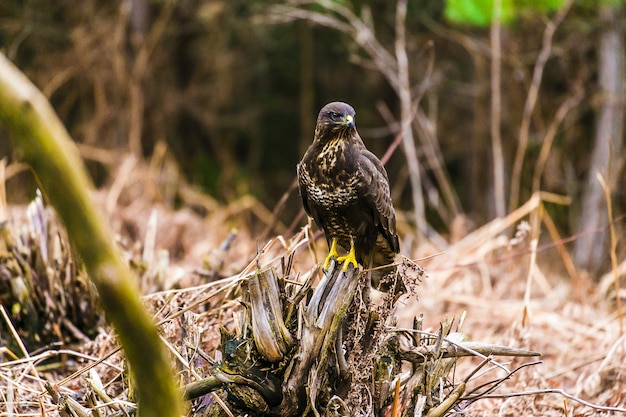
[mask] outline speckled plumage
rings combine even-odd
[[[366,268],[390,264],[399,250],[395,213],[391,199],[387,174],[380,160],[366,148],[358,133],[354,124],[355,111],[350,105],[340,102],[333,102],[323,107],[319,113],[313,142],[303,157],[297,168],[300,193],[305,210],[324,231],[329,245],[333,238],[347,251],[353,242],[357,261]]]

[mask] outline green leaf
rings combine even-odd
[[[490,25],[493,18],[494,0],[447,0],[444,15],[450,21],[459,24],[467,24],[480,27],[486,27]],[[509,23],[519,16],[524,13],[548,13],[557,10],[563,6],[566,0],[501,0],[501,14],[500,21],[504,24]]]
[[[492,20],[494,4],[494,0],[448,0],[444,12],[445,17],[452,22],[462,24],[468,24],[481,27],[486,27],[490,25]],[[505,23],[511,21],[513,16],[513,7],[512,0],[502,0],[501,5],[501,22]]]

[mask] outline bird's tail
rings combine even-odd
[[[382,291],[387,292],[395,287],[395,292],[405,292],[405,287],[401,278],[397,273],[397,267],[395,263],[396,254],[390,251],[385,251],[375,248],[372,254],[366,259],[364,261],[363,265],[368,267],[369,271],[371,274],[371,283],[373,288]]]

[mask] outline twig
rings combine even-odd
[[[17,359],[10,361],[0,363],[0,368],[8,368],[29,362],[39,363],[55,356],[75,356],[79,358],[94,361],[98,361],[97,364],[104,363],[118,371],[122,371],[122,369],[110,363],[106,362],[101,358],[98,358],[75,351],[66,349],[61,349],[57,350],[46,350],[45,352],[25,358]],[[108,358],[114,353],[119,351],[119,349],[115,349],[114,351],[106,355],[104,359]]]
[[[383,156],[382,155],[381,161],[385,166],[386,164],[397,147],[402,144],[405,134],[406,130],[411,128],[411,123],[414,119],[412,118],[408,120],[406,125],[402,124],[399,130],[394,139]],[[395,123],[396,121],[390,120],[391,123]]]
[[[485,394],[475,399],[498,398],[509,398],[525,396],[531,396],[547,394],[558,394],[588,407],[601,411],[605,411],[626,413],[626,408],[606,406],[595,404],[568,393],[565,390],[557,388],[547,388],[549,389],[533,390],[502,394]]]
[[[534,168],[532,188],[533,192],[540,191],[541,178],[543,174],[544,168],[548,159],[551,148],[559,128],[566,116],[572,109],[578,105],[584,96],[584,89],[580,86],[578,86],[572,95],[565,100],[559,107],[545,134],[537,161]],[[521,179],[516,182],[512,182],[512,185],[521,182]],[[515,200],[515,205],[518,203]]]
[[[610,254],[611,264],[614,282],[614,286],[616,297],[616,303],[618,318],[619,318],[620,334],[624,334],[623,321],[623,314],[621,305],[620,288],[620,279],[618,271],[616,251],[617,251],[617,237],[613,221],[612,200],[610,187],[600,173],[597,173],[597,178],[600,183],[604,191],[606,201],[608,222],[609,222],[610,242]],[[612,172],[609,168],[607,171]]]
[[[399,332],[405,332],[411,334],[415,333],[429,336],[434,338],[437,337],[439,342],[444,341],[448,344],[443,346],[435,345],[407,346],[401,343],[399,349],[403,359],[416,363],[423,363],[429,356],[431,357],[436,355],[442,358],[457,358],[467,356],[475,356],[493,363],[493,364],[509,374],[511,372],[508,368],[489,357],[492,356],[529,357],[541,355],[537,352],[531,351],[493,344],[467,341],[463,342],[456,341],[447,336],[441,339],[438,334],[416,330],[403,328],[387,328],[388,331]]]
[[[452,212],[452,216],[446,216],[442,213],[438,213],[442,219],[456,216],[461,211],[459,200],[454,188],[451,184],[447,173],[439,144],[435,123],[432,122],[432,118],[427,117],[423,110],[418,106],[425,92],[430,80],[434,66],[434,56],[432,43],[428,43],[428,50],[429,54],[427,68],[421,82],[414,88],[413,109],[413,122],[419,139],[422,144],[427,164],[434,173],[438,183],[441,188],[441,193],[445,202]]]
[[[407,0],[398,0],[396,6],[395,29],[395,41],[394,45],[397,68],[397,74],[395,77],[397,85],[396,92],[400,101],[401,115],[401,123],[403,127],[413,119],[413,109],[409,76],[408,60],[406,48],[406,24]],[[403,147],[406,157],[411,187],[411,195],[413,200],[414,218],[417,227],[424,235],[428,235],[425,214],[425,205],[422,190],[422,185],[420,169],[420,165],[418,161],[414,138],[412,129],[403,129],[404,133],[403,138]]]
[[[524,295],[524,303],[522,319],[522,326],[526,326],[529,318],[530,308],[531,287],[537,266],[536,262],[538,241],[539,241],[540,227],[540,216],[539,212],[543,211],[543,205],[540,205],[538,209],[531,216],[533,222],[531,231],[530,252],[530,257],[526,283]]]
[[[4,305],[0,304],[0,312],[8,327],[12,336],[19,347],[23,354],[26,358],[30,359],[30,355],[19,335],[12,323],[4,307]],[[33,366],[32,362],[29,362],[29,368],[30,372],[38,381],[43,389],[42,379],[39,375],[36,368]]]
[[[535,361],[522,364],[513,370],[508,372],[504,377],[491,381],[485,383],[478,386],[471,390],[468,394],[464,399],[473,402],[477,400],[485,398],[486,394],[494,390],[505,381],[509,379],[517,372],[523,368],[540,364],[543,361]],[[481,388],[489,386],[483,393],[472,395],[472,393],[479,391]]]
[[[286,191],[284,192],[279,201],[276,205],[272,213],[272,218],[271,222],[267,223],[265,228],[260,235],[261,239],[266,239],[269,235],[275,228],[279,221],[280,215],[282,213],[287,201],[292,194],[297,188],[298,184],[297,182],[297,178],[294,179]],[[294,229],[289,227],[286,232],[287,238],[292,234]],[[301,219],[300,212],[298,216],[297,215],[298,220]],[[300,211],[303,212],[303,209]]]
[[[552,240],[551,245],[554,245],[559,253],[565,268],[572,282],[572,287],[576,290],[580,291],[580,287],[582,279],[575,266],[571,256],[564,246],[565,240],[561,237],[555,224],[552,218],[546,210],[543,210],[542,215],[542,221],[546,228]],[[540,247],[537,251],[540,252],[545,249],[545,245]]]
[[[90,364],[82,368],[68,376],[64,378],[60,381],[55,383],[55,386],[61,386],[81,375],[87,372],[96,366],[104,362],[110,357],[122,349],[118,347],[109,352],[103,356],[99,358]],[[44,391],[39,394],[42,395],[48,391]]]
[[[537,101],[540,86],[545,66],[551,54],[552,42],[553,37],[556,30],[567,14],[574,0],[568,0],[566,4],[562,6],[553,20],[548,22],[544,31],[542,47],[535,63],[532,79],[524,107],[518,140],[518,144],[511,174],[511,180],[509,204],[509,212],[517,208],[519,197],[519,191],[521,183],[521,173],[525,153],[528,146],[530,125],[532,114]]]
[[[490,124],[492,144],[493,179],[495,211],[496,217],[503,218],[506,214],[504,180],[505,175],[501,135],[501,55],[501,26],[502,0],[494,0],[493,5],[492,20],[490,36],[491,52],[491,119]]]
[[[432,170],[441,188],[441,193],[443,198],[452,213],[446,216],[444,213],[439,213],[440,217],[449,222],[462,211],[458,196],[451,183],[447,172],[445,169],[444,162],[436,131],[433,123],[420,108],[417,108],[414,124],[416,125],[416,129],[423,145],[424,151],[428,165]]]

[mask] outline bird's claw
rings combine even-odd
[[[327,272],[329,271],[330,264],[334,257],[338,262],[339,255],[337,251],[336,245],[337,245],[336,239],[333,239],[332,241],[330,250],[328,255],[325,259],[323,267],[323,270]]]
[[[333,259],[333,258],[337,259],[331,254],[329,254],[326,258],[323,265],[323,270],[328,273],[331,262]]]
[[[349,265],[352,264],[354,268],[354,269],[358,269],[358,264],[355,255],[354,247],[352,247],[349,252],[346,256],[342,256],[337,258],[337,262],[339,263],[343,263],[342,271],[345,273],[348,269]]]
[[[343,256],[339,256],[336,246],[338,245],[336,239],[333,239],[331,245],[328,256],[326,257],[324,262],[323,269],[326,273],[329,271],[330,264],[333,259],[335,259],[338,265],[339,264],[343,263],[342,272],[347,272],[349,265],[352,264],[355,269],[358,269],[358,264],[356,259],[354,246],[352,244],[350,250],[347,255]]]

